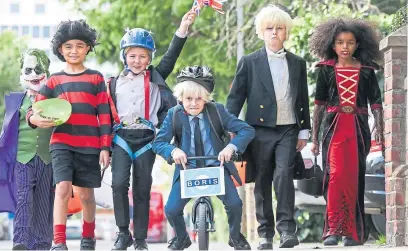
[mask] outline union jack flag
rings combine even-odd
[[[199,15],[201,9],[204,5],[210,7],[216,11],[221,14],[225,14],[225,13],[222,9],[223,4],[228,0],[194,0],[193,7],[196,6],[196,14]]]

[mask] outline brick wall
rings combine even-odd
[[[408,159],[408,140],[407,127],[408,103],[406,79],[407,77],[407,34],[406,27],[403,27],[382,40],[380,43],[380,49],[384,54],[384,76],[385,80],[384,85],[384,103],[385,143],[386,151],[385,149],[386,199],[386,215],[387,221],[386,225],[387,237],[387,243],[393,246],[401,246],[408,245],[408,207],[408,185],[407,181],[408,175],[407,171]]]

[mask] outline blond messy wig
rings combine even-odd
[[[191,97],[201,97],[205,102],[209,102],[212,98],[211,95],[204,87],[193,81],[185,81],[179,83],[174,87],[174,91],[173,94],[176,98],[177,100],[181,102],[183,98],[188,96]]]
[[[286,28],[286,37],[288,38],[289,37],[290,29],[291,29],[293,25],[293,21],[289,14],[275,5],[271,4],[261,9],[261,11],[256,15],[254,24],[255,22],[256,33],[260,39],[264,40],[263,33],[266,29],[268,27],[279,25],[284,25]]]

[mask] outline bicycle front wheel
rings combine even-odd
[[[198,209],[198,221],[199,219],[198,226],[198,238],[199,250],[208,250],[209,246],[209,235],[207,217],[207,213],[208,209],[206,203],[200,203]]]

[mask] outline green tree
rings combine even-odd
[[[0,100],[0,126],[1,128],[4,116],[4,95],[11,91],[15,91],[20,89],[19,81],[20,71],[20,65],[19,61],[23,51],[26,47],[26,43],[24,40],[16,38],[12,32],[4,32],[0,34]]]
[[[348,17],[366,19],[376,24],[381,37],[385,37],[390,32],[389,28],[391,24],[393,15],[389,15],[384,13],[372,14],[372,9],[368,6],[365,8],[352,9],[348,4],[333,3],[333,1],[325,0],[294,0],[290,7],[291,13],[296,16],[295,21],[296,24],[291,31],[290,39],[288,42],[287,47],[296,54],[304,58],[308,63],[308,72],[309,94],[311,106],[314,96],[316,74],[314,66],[319,60],[309,53],[308,39],[313,32],[313,28],[319,23],[333,17]]]
[[[371,0],[371,4],[372,4],[378,7],[380,11],[389,14],[393,14],[399,9],[404,6],[407,6],[407,0]]]
[[[193,1],[179,0],[165,0],[157,1],[141,0],[137,1],[115,0],[101,0],[94,4],[89,4],[87,0],[62,0],[76,3],[77,9],[84,14],[91,24],[97,28],[100,34],[100,44],[96,49],[97,57],[100,62],[107,61],[120,64],[119,59],[119,42],[126,27],[142,27],[152,31],[156,44],[157,50],[153,64],[157,64],[166,50],[174,33],[178,26],[183,15],[192,5]],[[234,76],[237,61],[236,56],[236,35],[238,31],[236,25],[236,0],[230,0],[224,4],[225,15],[219,15],[209,8],[205,7],[190,30],[191,33],[173,72],[167,80],[170,85],[175,84],[175,75],[183,66],[194,64],[205,64],[214,69],[216,80],[215,99],[221,102],[225,101],[232,80]],[[349,16],[369,19],[379,24],[380,29],[384,34],[387,30],[392,17],[379,11],[377,7],[371,5],[369,0],[339,0],[335,1],[321,0],[298,0],[292,1],[282,0],[273,2],[287,9],[295,19],[297,25],[293,29],[287,48],[304,57],[312,65],[316,60],[310,55],[308,47],[308,38],[313,31],[313,27],[319,22],[333,16]],[[244,7],[245,18],[242,30],[245,35],[245,52],[249,53],[256,50],[262,46],[262,41],[257,38],[253,24],[256,13],[263,7],[272,2],[264,0],[246,0]],[[309,66],[309,83],[314,84],[313,68]]]

